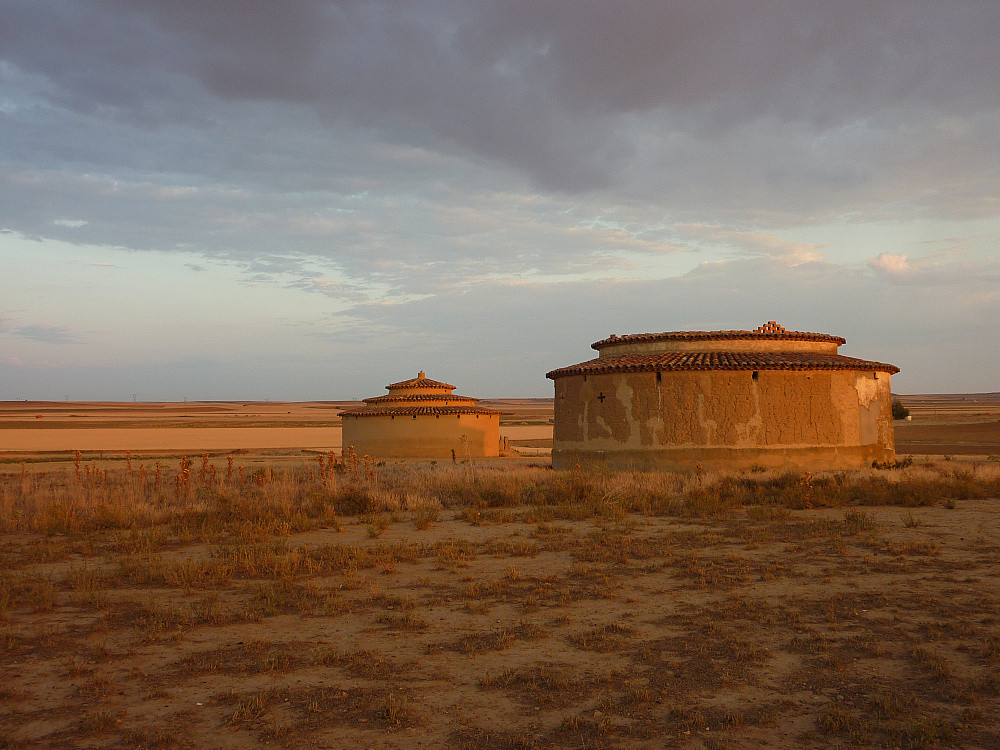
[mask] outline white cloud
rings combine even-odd
[[[907,254],[880,253],[882,254],[868,260],[868,266],[878,272],[890,276],[903,276],[911,272],[911,266],[907,259]]]
[[[818,243],[794,242],[766,232],[737,229],[703,223],[675,224],[676,229],[684,235],[697,240],[704,240],[734,247],[746,256],[767,257],[779,260],[790,266],[823,261],[825,256],[819,250],[824,246]]]

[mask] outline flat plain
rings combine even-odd
[[[0,455],[10,460],[51,455],[63,459],[74,450],[99,454],[113,452],[142,454],[223,451],[293,452],[304,449],[321,450],[342,449],[340,412],[360,402],[208,402],[160,403],[36,402],[0,402]],[[905,396],[901,397],[912,413],[912,420],[895,422],[898,453],[922,456],[963,455],[985,459],[1000,454],[1000,394]],[[501,424],[503,433],[521,455],[543,455],[551,448],[553,412],[552,399],[500,399],[480,401],[482,405],[505,411]]]
[[[147,454],[216,451],[280,451],[341,449],[342,410],[358,406],[361,402],[208,402],[162,403],[38,402],[0,402],[0,453],[9,459],[25,453],[28,458],[75,451]],[[525,447],[551,447],[552,427],[552,399],[506,399],[480,402],[485,406],[505,411],[502,434]]]
[[[1000,747],[1000,468],[986,439],[975,452],[928,452],[903,466],[851,473],[696,475],[551,471],[542,456],[476,462],[379,462],[317,449],[209,452],[188,457],[171,451],[6,453],[0,468],[0,747],[444,747],[477,748]],[[958,404],[925,417],[915,403],[912,425],[952,420],[951,440],[972,441],[960,425],[989,421]],[[545,427],[545,405],[529,404],[530,414],[508,418],[511,427]]]

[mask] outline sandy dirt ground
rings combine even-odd
[[[58,405],[16,404],[0,413],[1,435],[36,432],[223,431],[241,435],[240,449],[194,460],[182,500],[178,456],[88,456],[75,468],[71,454],[6,453],[0,461],[0,576],[0,748],[314,748],[722,748],[775,747],[1000,748],[1000,506],[996,497],[961,491],[969,476],[995,474],[991,403],[954,398],[913,401],[913,421],[897,424],[900,445],[922,445],[955,458],[904,470],[948,480],[951,494],[910,498],[917,507],[870,506],[862,495],[849,507],[808,509],[809,478],[791,489],[792,508],[756,503],[712,511],[710,488],[693,485],[654,513],[624,510],[646,480],[628,474],[577,478],[547,469],[547,459],[503,459],[464,465],[395,462],[382,468],[360,467],[353,484],[339,480],[336,498],[316,477],[324,458],[295,448],[247,450],[249,435],[310,429],[333,435],[339,405]],[[522,446],[551,439],[545,404],[530,402],[504,428]],[[111,505],[81,531],[67,531],[118,482],[141,513]],[[525,471],[512,507],[503,507],[502,487]],[[362,495],[383,504],[362,512],[350,507]]]
[[[997,499],[947,499],[944,505],[791,510],[757,505],[704,514],[694,505],[649,515],[623,512],[614,500],[631,486],[609,480],[598,504],[420,509],[327,518],[298,531],[264,517],[224,520],[195,508],[160,526],[113,522],[75,535],[9,531],[0,542],[0,747],[265,748],[710,748],[1000,748],[1000,532]],[[257,496],[265,502],[286,485],[272,476]],[[554,473],[539,469],[534,483],[542,487]],[[24,481],[15,473],[3,477],[9,489]]]

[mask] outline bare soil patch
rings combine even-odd
[[[899,399],[910,410],[910,421],[899,420],[895,422],[895,432],[897,453],[924,456],[960,455],[1000,461],[1000,394],[957,394],[953,395],[904,396]]]
[[[701,476],[561,473],[539,466],[383,465],[323,454],[307,462],[253,463],[222,458],[108,466],[87,463],[33,473],[9,466],[0,475],[0,747],[446,747],[489,748],[1000,747],[1000,475],[994,466],[945,462],[854,474]]]

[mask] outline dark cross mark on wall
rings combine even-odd
[[[607,397],[601,392],[598,397],[598,401],[602,403],[602,405],[605,399]]]

